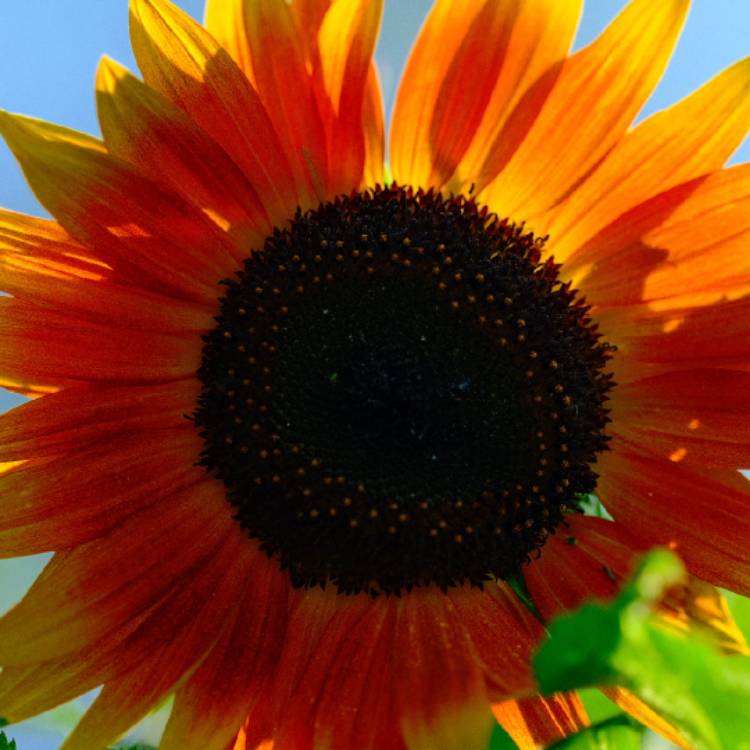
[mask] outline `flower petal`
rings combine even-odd
[[[607,156],[591,177],[566,201],[555,209],[547,230],[553,238],[553,250],[557,261],[563,261],[585,242],[624,213],[646,200],[675,186],[719,169],[744,139],[750,127],[750,58],[736,64],[682,101],[662,112],[655,114],[626,135]]]
[[[121,277],[135,285],[206,304],[214,303],[216,282],[232,271],[236,264],[226,246],[223,233],[203,214],[141,175],[126,164],[106,154],[101,143],[82,134],[29,118],[0,112],[0,131],[22,166],[25,175],[39,200],[74,238],[90,248]]]
[[[498,176],[478,197],[492,208],[519,221],[536,216],[562,200],[600,161],[623,136],[662,75],[682,27],[690,0],[667,0],[657,3],[647,0],[632,0],[617,18],[593,44],[566,60],[554,86],[526,137]]]
[[[750,295],[736,300],[718,303],[702,307],[689,307],[655,311],[645,304],[597,310],[596,317],[607,338],[620,348],[613,360],[616,382],[621,386],[639,379],[670,372],[693,370],[720,369],[747,371],[750,367],[750,340],[747,335],[750,324]]]
[[[702,369],[672,372],[638,380],[618,387],[612,402],[613,420],[618,434],[644,451],[664,459],[700,470],[718,468],[733,469],[750,464],[750,373],[743,371]]]
[[[262,0],[275,13],[289,14],[295,25],[294,30],[288,28],[284,19],[284,31],[288,44],[294,44],[294,59],[301,54],[305,72],[301,78],[315,95],[313,103],[325,129],[323,144],[327,153],[321,164],[327,163],[331,177],[328,181],[328,197],[360,187],[362,175],[358,167],[362,145],[357,131],[363,126],[365,155],[364,181],[367,186],[382,182],[384,161],[384,120],[382,100],[374,61],[369,65],[361,124],[354,122],[355,130],[347,141],[354,153],[341,160],[345,142],[335,134],[337,126],[335,115],[339,108],[342,81],[334,81],[336,85],[327,90],[322,58],[343,57],[350,42],[354,51],[358,43],[354,37],[350,40],[340,37],[347,29],[342,25],[337,36],[333,34],[324,38],[319,37],[324,20],[332,5],[332,0],[296,0],[291,4],[276,0]],[[264,96],[255,68],[261,66],[270,67],[283,64],[284,56],[275,51],[273,57],[281,60],[269,62],[270,55],[264,55],[262,40],[252,39],[247,21],[257,23],[252,17],[259,0],[208,0],[206,8],[206,27],[229,52],[243,71]],[[348,29],[352,35],[371,35],[377,28],[358,28],[353,26]],[[288,108],[300,110],[298,98],[289,97]],[[351,162],[353,168],[348,175],[337,174],[337,170],[344,169]],[[372,17],[364,13],[360,18],[360,24],[372,23]],[[272,118],[274,110],[266,103]],[[336,20],[332,29],[337,30],[335,25],[344,21]],[[285,91],[278,91],[279,96],[285,96]],[[347,75],[353,75],[357,72],[352,69]],[[290,91],[299,89],[298,83]],[[295,68],[302,70],[295,61]]]
[[[307,53],[311,67],[317,71],[318,83],[317,94],[321,111],[328,113],[329,127],[331,114],[335,109],[335,102],[340,98],[341,92],[335,89],[329,91],[325,89],[326,82],[322,72],[321,56],[328,54],[328,50],[320,48],[319,32],[326,14],[331,7],[332,0],[295,0],[291,7],[295,20],[300,40]],[[363,116],[363,123],[365,134],[365,157],[364,180],[365,185],[382,184],[384,178],[385,148],[383,101],[376,64],[373,59],[370,65],[366,86]],[[357,146],[356,139],[353,146]]]
[[[146,611],[130,619],[114,637],[110,635],[90,647],[59,659],[22,667],[4,667],[0,676],[0,712],[15,722],[47,710],[108,681],[114,681],[133,673],[134,667],[154,658],[169,644],[172,651],[181,649],[187,639],[194,662],[217,639],[228,613],[221,606],[221,596],[215,597],[218,583],[226,578],[234,586],[234,575],[226,576],[228,561],[221,550],[235,551],[231,537],[219,534],[213,540],[215,551],[181,584]],[[194,628],[200,628],[205,634],[203,652],[195,642]],[[232,526],[229,533],[247,545],[247,539]],[[192,613],[187,628],[185,612]]]
[[[566,56],[583,6],[579,0],[563,3],[544,0],[463,4],[437,0],[413,49],[401,83],[394,113],[391,140],[391,156],[394,173],[398,181],[420,186],[443,186],[458,169],[451,186],[453,190],[477,181],[482,188],[501,168],[501,150],[508,156],[509,142],[517,145],[505,130],[512,112],[536,80]],[[544,98],[544,94],[533,98],[537,107]],[[534,119],[526,111],[526,127]],[[546,83],[551,82],[555,76],[548,76]]]
[[[613,452],[602,457],[600,486],[603,501],[613,516],[646,543],[668,545],[680,554],[691,573],[712,583],[747,595],[750,590],[750,560],[746,551],[750,548],[750,524],[747,514],[749,484],[746,479],[736,471],[718,478],[696,472],[667,460],[660,460],[641,454],[633,447],[620,443]]]
[[[315,609],[313,603],[302,601],[299,614],[324,616],[327,622],[320,641],[312,640],[308,647],[312,647],[309,658],[300,662],[294,698],[285,705],[277,702],[277,709],[282,715],[279,733],[273,739],[279,747],[310,748],[330,750],[347,750],[352,747],[369,748],[387,747],[399,750],[405,746],[395,716],[396,706],[393,693],[394,679],[392,654],[396,621],[396,605],[382,598],[373,601],[361,596],[338,607],[338,611],[327,617],[328,607],[320,601]],[[308,592],[304,598],[319,599],[317,592]],[[322,598],[336,596],[328,591]],[[316,623],[315,634],[321,633]]]
[[[0,489],[4,498],[0,514],[0,557],[18,556],[68,548],[91,541],[122,523],[135,511],[153,506],[159,498],[195,485],[203,479],[205,472],[192,464],[199,454],[200,444],[192,429],[174,430],[155,428],[150,435],[136,434],[109,436],[106,443],[83,445],[75,452],[44,460],[32,460],[0,476]]]
[[[512,697],[534,694],[536,687],[530,665],[532,654],[544,635],[543,628],[519,600],[506,583],[487,583],[481,591],[464,587],[449,590],[448,595],[470,639],[477,658],[482,668],[490,699],[496,703]]]
[[[245,718],[269,684],[282,647],[288,615],[288,579],[275,562],[260,552],[253,561],[249,582],[238,603],[235,622],[227,624],[223,634],[199,668],[177,692],[174,705],[160,745],[160,750],[224,750],[237,733]]]
[[[364,748],[416,748],[457,747],[484,750],[493,722],[480,660],[463,624],[465,617],[443,592],[424,589],[415,590],[398,598],[348,597],[344,602],[330,590],[303,592],[293,611],[273,690],[271,714],[278,729],[254,730],[252,714],[245,728],[247,746],[254,747],[265,739],[273,739],[275,747],[346,750],[354,745]],[[529,670],[527,662],[523,675],[528,685]]]
[[[227,50],[254,87],[257,87],[254,75],[252,52],[246,26],[242,17],[244,0],[205,0],[203,25],[218,43]]]
[[[110,153],[137,166],[139,170],[155,181],[166,181],[171,189],[215,219],[219,225],[227,230],[234,241],[235,257],[243,260],[251,247],[257,247],[270,232],[271,225],[255,190],[227,154],[184,114],[157,92],[144,84],[115,62],[104,56],[100,64],[96,78],[97,110],[105,143]]]
[[[734,299],[750,291],[750,267],[746,250],[750,229],[750,165],[738,165],[679,186],[645,202],[615,221],[589,242],[563,267],[564,273],[583,289],[590,303],[606,305],[631,305],[643,301],[649,302],[651,308],[660,309],[710,304],[721,299]]]
[[[290,5],[284,0],[226,0],[220,4],[208,3],[206,11],[207,28],[211,31],[214,23],[223,34],[229,36],[231,49],[250,71],[249,75],[286,149],[287,158],[297,173],[298,182],[306,181],[318,200],[323,200],[328,179],[328,167],[326,138],[310,75],[306,66],[305,51],[298,36]]]
[[[548,746],[591,725],[584,706],[576,693],[560,693],[548,697],[529,698],[503,702],[492,707],[497,720],[510,735],[520,750],[535,750],[540,746]]]
[[[0,462],[34,459],[53,456],[95,446],[118,435],[188,427],[185,416],[194,409],[200,385],[191,379],[183,382],[143,387],[98,387],[84,386],[68,389],[23,404],[0,415]]]
[[[279,224],[292,217],[299,202],[298,188],[281,142],[257,92],[230,56],[205,29],[167,0],[130,0],[131,40],[135,56],[147,84],[164,95],[185,112],[216,141],[220,143],[249,179],[274,225]]]
[[[151,651],[145,651],[140,640],[147,640],[141,633],[134,633],[124,648],[141,651],[142,657],[129,662],[139,665],[127,674],[107,682],[90,708],[63,744],[60,750],[89,750],[105,746],[133,725],[166,698],[177,683],[197,667],[220,636],[237,607],[237,600],[246,588],[252,564],[257,552],[236,524],[229,533],[219,537],[223,543],[183,587],[182,625],[179,631],[168,637],[169,624],[162,631],[166,637]]]
[[[674,628],[692,633],[697,633],[713,642],[715,646],[727,653],[745,655],[749,653],[747,641],[734,619],[725,598],[715,587],[696,577],[690,576],[686,584],[669,592],[663,603],[661,613],[666,621]]]
[[[95,258],[82,246],[76,243],[57,223],[0,209],[0,289],[20,299],[94,322],[145,331],[178,332],[202,332],[213,326],[210,311],[200,306],[116,282],[111,268]]]
[[[384,183],[385,150],[384,119],[384,109],[382,93],[377,69],[374,63],[370,67],[365,92],[365,97],[363,113],[363,123],[365,134],[365,151],[364,184],[368,186]]]
[[[292,592],[289,604],[290,615],[279,664],[261,710],[255,707],[245,726],[247,746],[253,748],[272,737],[282,747],[288,734],[290,743],[297,742],[302,749],[312,742],[312,726],[309,717],[320,695],[321,679],[334,657],[344,631],[350,636],[369,599],[363,596],[348,598],[341,607],[334,590],[326,590],[305,590]],[[313,665],[323,664],[324,668],[312,669]]]
[[[396,701],[408,749],[430,750],[439,747],[481,750],[487,746],[494,722],[490,709],[484,680],[477,656],[458,610],[442,592],[430,589],[420,589],[403,598],[399,608],[395,652],[401,654],[403,659],[396,672]]]
[[[667,722],[658,714],[632,693],[622,688],[615,687],[601,688],[601,692],[631,716],[650,729],[663,737],[674,745],[685,750],[691,750],[692,746],[688,743],[678,730]]]
[[[216,550],[217,544],[234,526],[230,514],[223,505],[223,493],[214,486],[214,481],[204,483],[181,490],[151,506],[137,511],[104,536],[54,556],[29,590],[22,601],[0,619],[0,664],[17,666],[61,658],[92,644],[102,637],[117,631],[168,593],[176,584],[183,585],[188,572]]]
[[[368,141],[373,140],[372,123],[365,124],[364,116],[372,116],[373,81],[371,72],[372,58],[379,31],[384,0],[333,0],[323,19],[318,33],[317,44],[320,68],[318,72],[322,91],[318,98],[324,119],[328,142],[329,182],[329,193],[333,195],[350,191],[360,186],[364,175]],[[365,106],[370,98],[370,110]],[[327,107],[320,101],[325,97]],[[375,134],[379,126],[375,122]]]
[[[33,665],[3,667],[0,677],[0,706],[4,717],[11,721],[21,721],[75,698],[83,693],[96,687],[111,675],[121,674],[124,670],[122,664],[118,665],[110,653],[79,652],[73,656]],[[138,622],[133,622],[133,628],[137,627]]]
[[[0,297],[0,385],[21,383],[43,385],[56,388],[83,382],[162,382],[192,376],[199,368],[201,351],[200,340],[197,336],[183,336],[116,328],[80,320],[40,308],[11,297]]]

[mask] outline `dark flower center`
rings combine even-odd
[[[580,298],[557,278],[557,265],[541,258],[542,241],[467,199],[391,186],[342,198],[295,217],[288,229],[275,231],[227,285],[216,327],[206,338],[199,376],[203,387],[194,420],[206,444],[201,461],[223,481],[239,524],[288,570],[295,587],[333,582],[340,592],[396,593],[417,585],[451,586],[513,576],[596,483],[591,465],[606,443],[609,344],[601,342]]]

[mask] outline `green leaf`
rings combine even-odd
[[[518,750],[518,746],[500,724],[496,724],[493,730],[489,745],[487,750]]]
[[[736,622],[746,639],[750,640],[750,598],[744,597],[733,592],[725,591],[721,593],[725,596],[731,612]]]
[[[17,750],[17,746],[15,740],[9,740],[4,732],[0,731],[0,750]]]
[[[582,701],[588,715],[593,723],[596,724],[618,717],[626,716],[620,708],[612,701],[598,690],[591,688],[586,688],[578,691],[579,697]]]
[[[666,719],[678,727],[696,750],[750,750],[750,657],[724,655],[698,636],[689,638],[668,629],[653,615],[652,609],[665,590],[682,579],[684,572],[677,558],[667,551],[659,550],[648,555],[633,578],[614,602],[607,604],[587,604],[574,613],[559,618],[550,625],[550,636],[535,655],[534,667],[542,692],[549,693],[596,685],[617,684],[628,688]]]
[[[619,716],[596,725],[565,739],[551,746],[548,750],[641,750],[644,728],[633,720],[626,716]]]
[[[577,497],[579,507],[584,515],[600,518],[605,518],[609,520],[614,520],[600,500],[596,495],[588,493]]]

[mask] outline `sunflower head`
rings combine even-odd
[[[323,585],[330,579],[341,592],[397,592],[418,585],[449,586],[515,574],[596,482],[591,465],[606,444],[604,403],[613,380],[605,368],[609,353],[575,291],[558,279],[556,263],[543,255],[543,242],[471,200],[393,186],[354,193],[295,216],[288,228],[277,230],[227,283],[216,328],[206,337],[201,368],[202,395],[194,419],[206,444],[202,461],[223,480],[240,524],[269,554],[277,555],[296,586]]]

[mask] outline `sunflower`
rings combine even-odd
[[[56,552],[23,600],[0,620],[0,715],[18,722],[102,684],[98,697],[64,744],[65,750],[102,749],[172,693],[176,695],[161,750],[483,749],[496,721],[525,749],[549,743],[588,724],[577,695],[538,696],[529,662],[544,627],[514,592],[521,582],[544,620],[592,598],[612,596],[640,553],[656,543],[677,549],[692,576],[659,609],[673,626],[706,631],[727,651],[745,648],[715,585],[750,594],[748,483],[737,471],[749,456],[750,167],[721,168],[746,134],[750,117],[750,61],[730,68],[683,101],[632,128],[632,122],[664,71],[688,9],[688,0],[632,0],[593,44],[568,57],[583,0],[436,1],[410,56],[393,113],[387,180],[382,105],[373,57],[382,7],[381,0],[208,0],[205,29],[166,0],[130,0],[131,37],[143,82],[109,59],[102,60],[96,87],[103,140],[30,118],[1,113],[0,130],[54,221],[0,212],[0,383],[33,399],[0,418],[0,548],[4,556]],[[607,695],[648,725],[681,743],[677,732],[625,689],[607,689]],[[577,513],[592,494],[599,496],[614,520]]]

